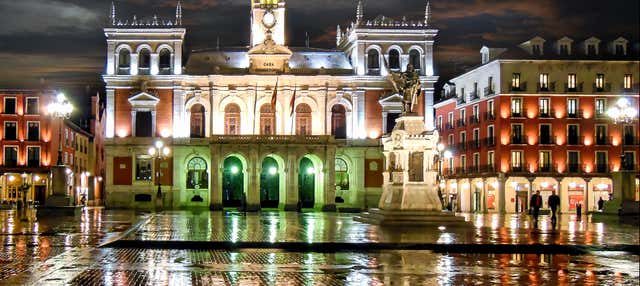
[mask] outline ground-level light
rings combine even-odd
[[[231,173],[233,174],[237,174],[239,172],[239,168],[236,166],[232,166],[231,169]]]
[[[277,168],[275,167],[270,167],[268,170],[268,171],[270,175],[274,175],[277,174]]]
[[[307,168],[307,174],[313,174],[315,171],[316,170],[312,167],[308,167],[310,168]]]

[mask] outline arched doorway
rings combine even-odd
[[[332,116],[331,134],[337,139],[346,139],[347,134],[346,129],[346,110],[344,106],[340,104],[337,104],[332,107],[331,113],[332,111],[331,118]]]
[[[279,204],[280,180],[280,172],[278,168],[278,164],[276,160],[270,157],[266,157],[262,162],[262,170],[260,176],[260,204],[261,208],[277,208]]]
[[[316,168],[313,163],[309,158],[305,157],[300,161],[299,169],[298,186],[298,192],[299,198],[298,198],[302,208],[313,208],[315,203],[315,179]]]
[[[230,103],[225,108],[225,135],[240,135],[241,122],[240,107],[234,103]]]
[[[276,120],[275,111],[270,104],[263,104],[260,109],[260,135],[272,135],[276,134]]]
[[[223,194],[223,207],[240,207],[242,204],[244,189],[244,179],[243,164],[241,160],[233,155],[225,159],[223,165],[223,178],[222,182]]]
[[[301,103],[296,108],[296,135],[311,135],[311,123],[312,117],[311,113],[312,111],[308,104]]]
[[[196,104],[191,107],[190,122],[190,138],[205,138],[205,107],[200,104]]]
[[[204,190],[208,190],[208,185],[209,179],[207,164],[206,160],[200,157],[193,157],[187,164],[187,175],[186,188],[195,194],[191,198],[187,198],[192,202],[204,202],[204,198],[198,191]],[[202,195],[207,195],[203,193]],[[208,191],[206,192],[208,195]]]

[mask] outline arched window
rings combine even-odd
[[[139,74],[147,74],[148,76],[150,69],[150,54],[149,50],[145,49],[144,49],[139,52],[138,66],[139,70]]]
[[[380,60],[378,51],[374,49],[372,49],[368,51],[367,64],[368,74],[371,75],[379,75],[380,73]]]
[[[159,55],[159,70],[160,74],[166,75],[171,74],[171,52],[167,49],[162,49]]]
[[[225,106],[225,135],[239,135],[241,126],[240,123],[241,122],[240,109],[237,104],[232,103]]]
[[[276,131],[276,119],[275,112],[270,103],[266,104],[263,104],[260,109],[260,135],[275,135]]]
[[[344,160],[340,158],[336,158],[335,161],[335,179],[336,189],[339,190],[348,190],[349,188],[349,179],[348,168],[347,164]]]
[[[129,74],[130,66],[130,51],[126,49],[122,49],[119,53],[118,58],[118,74]]]
[[[400,68],[400,53],[395,49],[391,49],[389,53],[389,68],[393,70],[399,70]]]
[[[303,103],[304,104],[299,104],[296,108],[296,135],[311,135],[311,119],[312,121],[311,109],[308,105]]]
[[[194,157],[188,162],[187,167],[187,180],[186,184],[188,189],[204,189],[208,188],[208,182],[207,163],[203,158],[199,157]]]
[[[331,116],[332,120],[331,129],[331,134],[337,139],[346,139],[346,111],[344,106],[340,104],[337,104],[332,107],[331,113],[332,112]]]
[[[413,67],[413,68],[417,70],[421,69],[421,57],[420,52],[414,49],[410,51],[409,56],[409,62]]]
[[[190,137],[195,138],[201,138],[205,137],[205,107],[200,104],[196,104],[191,108],[190,121]]]

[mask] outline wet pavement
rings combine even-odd
[[[94,208],[87,209],[76,219],[61,217],[35,220],[30,215],[25,222],[13,211],[0,211],[0,236],[3,240],[0,253],[0,285],[406,285],[640,285],[640,261],[637,250],[639,237],[637,225],[593,221],[589,216],[578,221],[571,215],[560,216],[558,228],[554,230],[545,216],[535,230],[526,215],[464,215],[472,224],[466,228],[433,227],[403,228],[386,228],[354,222],[352,214],[267,212],[243,214],[235,212],[200,212],[176,211],[151,214]],[[517,248],[525,245],[593,246],[588,251],[575,255],[560,251],[549,254],[527,254]],[[333,243],[357,244],[366,246],[355,251],[328,248],[317,251],[297,251],[284,247],[287,243],[324,246]],[[454,244],[472,246],[464,251],[422,250],[404,250],[399,248],[428,243],[442,248]],[[487,253],[481,249],[497,245],[509,249],[508,253]],[[635,248],[632,252],[607,251],[621,245]],[[215,248],[208,243],[243,246]],[[365,247],[386,244],[392,247],[381,249]],[[198,248],[184,246],[192,242],[199,242]],[[163,248],[157,247],[160,242],[165,243]]]

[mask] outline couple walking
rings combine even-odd
[[[530,206],[532,210],[532,213],[534,217],[534,224],[537,228],[537,224],[539,215],[539,211],[542,206],[543,199],[540,194],[540,191],[536,191],[536,193],[531,197]],[[551,195],[548,199],[548,204],[551,209],[552,218],[552,224],[554,228],[556,224],[557,220],[556,214],[557,210],[560,205],[560,199],[554,190]]]

